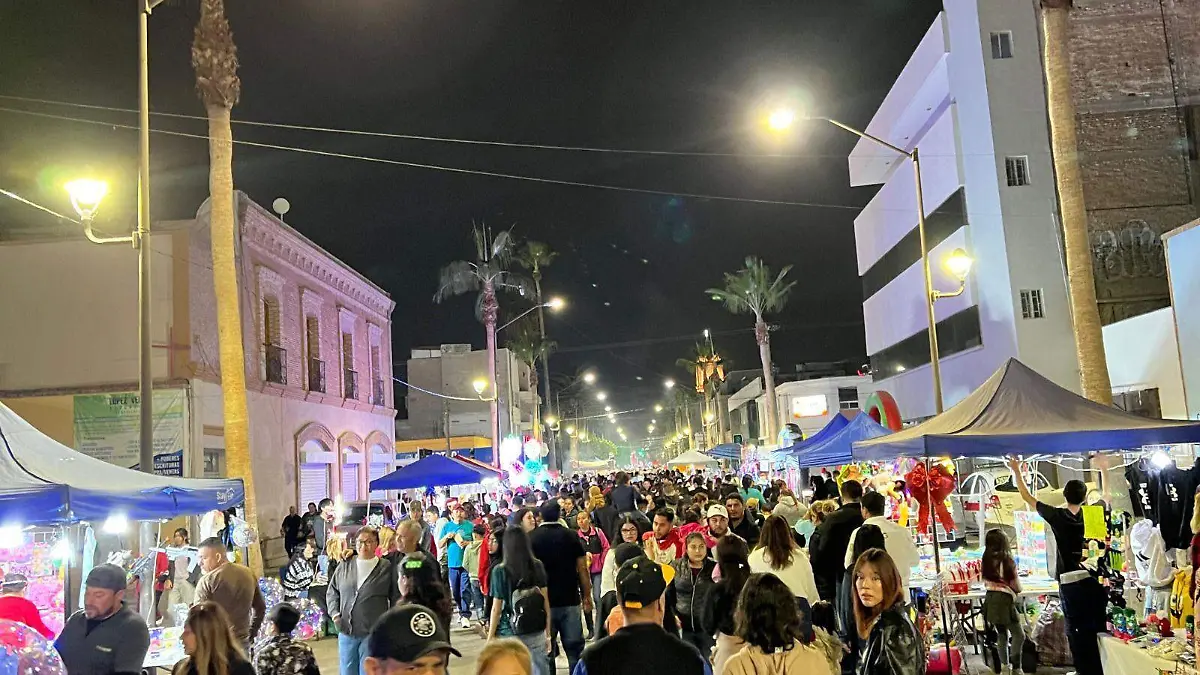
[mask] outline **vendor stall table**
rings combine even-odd
[[[967,593],[947,593],[944,597],[949,609],[948,616],[952,633],[961,627],[962,633],[971,640],[975,654],[979,654],[979,647],[983,642],[983,631],[985,627],[983,617],[983,604],[987,594],[980,583],[972,584]],[[1051,595],[1057,596],[1059,592],[1058,582],[1047,580],[1027,580],[1020,597],[1024,598]],[[933,585],[933,580],[917,579],[912,582],[912,592],[919,590],[927,592]],[[964,603],[965,608],[960,608],[956,603]]]
[[[1172,674],[1182,674],[1190,670],[1183,664],[1151,656],[1144,650],[1128,644],[1110,635],[1102,633],[1098,635],[1101,664],[1104,673],[1149,675]],[[1189,672],[1195,672],[1193,668]]]

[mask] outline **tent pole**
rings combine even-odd
[[[932,536],[935,570],[935,588],[938,602],[946,652],[947,663],[949,670],[953,672],[951,639],[944,595],[945,589],[940,559],[939,544],[936,531],[937,527],[937,517],[932,498],[930,464],[928,454],[924,459],[926,478],[926,495],[930,508],[930,528]]]

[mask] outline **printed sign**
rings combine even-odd
[[[137,393],[113,393],[109,394],[75,395],[74,400],[74,424],[76,449],[87,455],[121,467],[137,469],[139,465],[139,398]],[[180,389],[154,391],[154,406],[153,423],[154,431],[155,473],[159,475],[183,476],[183,452],[185,440],[185,425],[186,393]]]
[[[791,398],[792,417],[797,419],[802,418],[823,416],[828,414],[828,404],[826,395],[822,394],[814,394],[816,395],[799,396],[795,396]]]

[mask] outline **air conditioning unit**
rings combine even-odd
[[[442,356],[461,355],[469,354],[472,350],[471,344],[444,344],[440,347]]]

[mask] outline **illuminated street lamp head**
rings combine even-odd
[[[675,387],[675,381],[672,379],[668,379],[664,381],[664,387],[667,389],[671,389]]]
[[[606,405],[604,408],[605,412],[612,412],[612,406],[610,405]]]
[[[705,416],[705,420],[710,423],[714,421],[715,419],[715,414],[711,412],[708,412]]]
[[[569,435],[575,435],[577,429],[573,426],[568,426],[566,429],[566,433]]]
[[[655,412],[662,412],[664,407],[660,404],[656,404],[654,407]]]
[[[70,197],[72,204],[82,220],[91,220],[98,209],[100,203],[106,194],[108,187],[106,182],[92,179],[78,179],[68,182],[64,186]]]
[[[475,391],[477,395],[482,396],[488,387],[488,383],[486,379],[481,378],[477,378],[472,382],[472,386]]]
[[[583,375],[583,381],[587,384],[595,384],[597,377],[594,372],[588,372]]]
[[[703,337],[705,338],[709,338],[710,336],[710,332],[707,328],[703,330]]]
[[[607,396],[606,392],[600,392],[596,394],[596,400],[602,402],[606,400]]]
[[[551,426],[552,427],[556,425],[558,421],[556,417],[552,415],[548,415],[544,420],[547,426]]]
[[[789,129],[795,122],[797,115],[793,109],[784,107],[780,107],[772,111],[768,117],[768,126],[775,131],[783,131]]]
[[[946,271],[961,282],[965,282],[973,264],[973,259],[961,248],[955,248],[943,261],[943,266]]]
[[[554,311],[561,310],[565,305],[565,300],[561,297],[556,296],[550,299],[545,305],[548,308]]]

